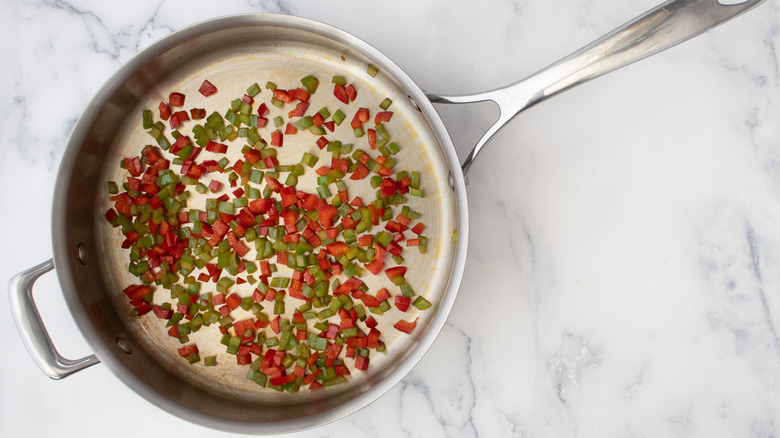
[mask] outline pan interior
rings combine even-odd
[[[256,423],[276,424],[263,431],[281,431],[310,426],[348,414],[384,392],[412,367],[404,362],[415,355],[414,364],[422,354],[420,345],[434,324],[444,323],[438,316],[443,307],[445,318],[452,301],[447,299],[457,248],[451,237],[458,226],[458,209],[440,136],[394,75],[401,71],[378,52],[348,39],[343,33],[327,27],[311,30],[311,22],[252,18],[224,20],[178,32],[149,49],[123,69],[107,85],[79,122],[66,152],[60,178],[68,186],[65,198],[54,203],[65,203],[65,213],[54,224],[68,230],[64,246],[84,244],[91,262],[84,266],[66,260],[74,274],[71,280],[60,277],[73,314],[90,322],[78,323],[97,352],[119,377],[151,401],[172,412],[196,422],[211,425],[211,418],[236,420],[233,430],[257,432]],[[371,108],[372,117],[384,97],[392,99],[393,120],[386,124],[393,140],[401,146],[395,169],[419,170],[424,198],[411,198],[409,206],[420,213],[429,239],[428,254],[420,255],[412,249],[405,251],[408,283],[434,305],[422,313],[411,307],[407,314],[393,310],[379,321],[387,349],[385,353],[372,353],[368,372],[353,371],[349,383],[322,390],[291,394],[259,389],[218,342],[221,335],[214,325],[189,336],[200,347],[201,357],[217,355],[218,367],[191,366],[175,354],[180,342],[168,336],[163,322],[150,313],[142,318],[128,317],[131,307],[121,289],[139,281],[127,271],[128,253],[120,247],[123,235],[104,221],[103,214],[110,206],[105,181],[122,182],[127,174],[118,166],[121,158],[138,155],[143,146],[155,142],[141,127],[142,109],[154,109],[174,90],[186,94],[185,108],[204,108],[222,113],[250,84],[271,81],[286,89],[299,87],[301,78],[312,73],[320,79],[320,87],[312,97],[309,115],[323,107],[345,110],[349,121],[358,107]],[[286,138],[278,156],[281,163],[297,163],[304,151],[320,157],[319,164],[328,163],[331,155],[315,147],[316,136],[304,131]],[[333,75],[344,76],[358,88],[358,99],[347,107],[334,99],[330,80]],[[367,139],[354,137],[348,123],[343,123],[334,137],[368,151]],[[366,273],[362,278],[373,292],[384,286],[394,294],[399,290],[384,277]],[[419,316],[418,327],[410,336],[391,328],[398,319],[412,320]],[[314,172],[308,169],[297,188],[315,193]],[[196,92],[205,78],[218,87],[218,93],[207,98]],[[240,156],[241,142],[231,142],[227,156],[233,164]],[[350,186],[350,195],[373,200],[373,189],[359,191]],[[247,284],[232,288],[241,296],[251,296],[254,287]],[[292,104],[281,110],[269,105],[271,118],[281,114],[285,120]],[[187,207],[203,209],[203,198],[190,198]],[[154,302],[170,301],[166,290],[159,289]],[[381,70],[375,78],[367,74],[369,62]],[[258,129],[263,138],[269,139],[274,126]],[[264,88],[257,98],[268,102],[270,91]],[[132,348],[132,354],[126,354],[115,339]],[[187,132],[195,122],[187,122],[182,130]],[[213,282],[200,291],[213,291]],[[288,315],[295,306],[288,304]]]

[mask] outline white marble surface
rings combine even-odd
[[[465,277],[449,322],[428,354],[400,384],[368,407],[338,422],[290,436],[389,437],[407,436],[638,437],[678,436],[771,438],[780,424],[780,107],[780,6],[772,1],[695,40],[566,93],[524,113],[491,142],[472,169],[468,186],[471,238]],[[218,15],[245,12],[277,12],[313,18],[347,30],[385,52],[426,90],[455,94],[480,91],[512,82],[542,67],[650,8],[657,0],[619,0],[361,1],[139,1],[135,2],[4,0],[0,2],[0,115],[3,145],[0,149],[0,201],[6,250],[0,253],[0,280],[6,282],[13,274],[51,257],[52,187],[69,132],[92,96],[114,71],[154,40],[186,25]],[[0,302],[0,436],[76,436],[80,437],[227,436],[183,421],[144,401],[100,364],[59,382],[47,379],[35,366],[20,343],[4,297]],[[71,358],[90,352],[68,313],[53,274],[37,283],[41,311],[60,350]],[[489,107],[440,108],[457,144],[472,144],[493,117]]]

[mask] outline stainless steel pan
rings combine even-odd
[[[35,362],[50,378],[59,379],[99,362],[105,363],[125,384],[156,405],[187,420],[218,429],[249,433],[277,433],[309,428],[341,418],[372,402],[404,377],[433,343],[453,305],[465,264],[468,235],[468,214],[464,176],[487,141],[519,112],[565,90],[702,33],[763,2],[751,0],[735,5],[724,5],[715,0],[679,0],[666,2],[573,54],[520,82],[496,90],[468,96],[426,95],[398,66],[370,45],[345,32],[317,22],[289,16],[249,15],[218,18],[177,31],[145,50],[118,71],[94,98],[74,128],[63,158],[55,187],[53,227],[54,259],[14,276],[9,285],[11,306],[19,332]],[[394,109],[409,131],[404,140],[413,146],[398,159],[424,167],[429,200],[420,206],[432,230],[433,256],[419,262],[411,279],[435,305],[423,315],[413,336],[389,343],[391,353],[349,384],[318,391],[295,394],[256,393],[245,387],[237,376],[222,370],[206,376],[167,358],[163,341],[150,337],[147,328],[127,318],[120,291],[127,275],[110,231],[101,218],[105,203],[104,182],[115,170],[117,159],[138,143],[134,136],[140,110],[174,87],[184,89],[212,74],[245,88],[247,75],[315,73],[341,69],[359,77],[370,62],[382,71],[368,94],[391,96],[397,104]],[[55,267],[70,311],[95,354],[75,361],[63,358],[53,346],[38,313],[31,292],[36,279]],[[501,113],[496,123],[486,132],[461,165],[447,131],[431,103],[469,103],[487,100],[497,103]],[[449,238],[457,230],[457,242]]]

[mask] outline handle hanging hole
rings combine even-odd
[[[718,4],[726,6],[733,5],[737,5],[745,3],[749,1],[750,0],[717,0]]]
[[[132,347],[128,341],[122,337],[117,337],[116,336],[115,341],[118,347],[124,352],[129,355],[132,354]]]

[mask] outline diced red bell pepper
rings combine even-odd
[[[282,196],[282,208],[287,208],[292,206],[298,204],[298,197],[295,193],[295,187],[285,187],[279,192]]]
[[[180,107],[184,106],[185,99],[185,95],[181,93],[175,92],[169,94],[169,102],[170,106],[175,107]]]
[[[203,96],[207,97],[214,94],[218,91],[216,87],[207,80],[204,80],[204,81],[199,89],[199,91]]]
[[[229,242],[231,247],[236,253],[239,257],[243,257],[250,249],[244,245],[235,235],[233,231],[227,232],[227,238]]]
[[[344,242],[334,242],[326,245],[326,251],[332,256],[338,258],[349,250],[349,245]]]
[[[151,288],[147,286],[143,285],[132,285],[127,287],[122,291],[132,300],[141,300],[151,292]]]
[[[243,345],[239,347],[239,351],[236,356],[237,365],[249,365],[252,361],[249,349],[251,347],[247,345]],[[241,350],[245,348],[247,351],[242,352]]]
[[[234,216],[234,215],[229,214],[220,212],[218,215],[220,221],[226,224],[228,224],[233,220]],[[224,200],[220,200],[220,202],[225,202],[227,199],[227,194],[220,196],[220,198],[224,198]]]
[[[364,371],[368,368],[369,362],[369,358],[364,356],[358,355],[356,359],[355,360],[355,368],[359,370]]]
[[[250,352],[255,355],[260,356],[262,353],[262,345],[255,342],[250,343]]]
[[[227,152],[228,148],[227,144],[217,143],[213,141],[209,141],[205,147],[206,151],[216,153],[223,153]]]
[[[395,307],[399,310],[403,312],[407,311],[411,303],[411,299],[410,297],[406,297],[402,295],[396,295],[394,299]]]
[[[241,302],[241,298],[235,293],[231,293],[226,299],[226,304],[230,310],[234,310],[239,307],[239,306]]]
[[[196,179],[198,179],[205,174],[206,170],[204,166],[197,164],[192,163],[187,170],[186,175],[191,178]]]
[[[265,163],[267,168],[273,168],[280,164],[279,163],[278,159],[274,156],[269,156],[264,159],[264,163]]]
[[[131,300],[130,303],[132,306],[136,308],[138,316],[142,316],[151,311],[152,307],[144,300]],[[154,275],[150,274],[150,271],[146,271],[146,275],[151,275],[154,279]],[[152,281],[152,279],[149,280]]]
[[[326,353],[327,358],[332,359],[336,359],[340,353],[342,349],[342,346],[334,343],[332,343],[327,346],[325,351]]]
[[[245,333],[255,330],[255,325],[253,319],[250,318],[248,319],[241,320],[233,323],[233,327],[237,336],[240,337],[244,336]]]
[[[377,172],[378,175],[383,176],[390,176],[392,173],[392,169],[389,168],[385,166],[381,166]]]
[[[376,297],[369,294],[362,294],[364,295],[360,298],[363,303],[366,307],[372,308],[375,307],[379,307],[380,303],[380,302]]]
[[[247,207],[243,207],[237,215],[239,222],[246,228],[252,227],[256,224],[256,220],[250,209]]]
[[[156,306],[152,306],[152,310],[158,318],[168,320],[172,318],[174,312],[173,309],[164,309],[159,306],[154,305]]]
[[[285,103],[289,103],[293,100],[292,99],[289,95],[287,90],[279,89],[281,88],[277,88],[273,90],[273,98],[277,100],[281,101]]]
[[[417,319],[414,319],[416,320],[412,322],[408,322],[404,320],[399,320],[395,325],[394,323],[394,328],[405,333],[410,334],[416,327]]]
[[[269,384],[272,386],[276,386],[285,385],[294,381],[296,377],[293,373],[289,375],[276,377],[269,379]]]
[[[206,117],[206,110],[203,108],[191,108],[190,111],[190,116],[193,120],[197,120],[202,119]]]
[[[198,344],[189,344],[183,346],[177,350],[178,354],[182,357],[186,357],[192,354],[198,353],[199,351],[197,345]]]
[[[374,275],[378,275],[381,272],[385,265],[383,261],[378,260],[374,260],[364,265],[364,267]]]
[[[300,88],[295,88],[297,89],[289,90],[287,93],[292,100],[298,100],[302,102],[308,102],[310,94],[307,90]]]
[[[390,178],[384,178],[381,184],[381,190],[382,196],[386,197],[391,196],[397,192],[398,186],[397,182]]]
[[[397,256],[401,256],[403,251],[402,247],[395,242],[391,242],[387,247],[386,250],[392,255]]]
[[[230,229],[228,225],[223,221],[218,219],[212,226],[212,236],[208,241],[210,245],[214,246],[218,245],[221,240]]]
[[[376,297],[379,302],[380,302],[384,301],[390,298],[390,294],[386,288],[382,288],[377,292]]]
[[[345,104],[349,104],[349,97],[345,88],[343,85],[337,83],[335,84],[334,85],[334,89],[333,93],[336,98],[340,101]]]
[[[316,142],[317,147],[322,150],[326,145],[327,147],[328,142],[327,138],[326,138],[323,136],[321,136]]]
[[[271,141],[270,143],[272,146],[281,147],[283,146],[283,134],[278,130],[277,130],[271,133]]]
[[[354,320],[348,317],[346,318],[341,319],[339,326],[341,330],[342,330],[354,327]]]
[[[347,160],[343,158],[333,158],[331,162],[331,167],[343,173],[347,173],[349,168],[349,164]]]
[[[373,242],[373,235],[369,234],[364,234],[363,236],[362,234],[358,240],[358,245],[361,247],[365,247],[370,246]]]
[[[265,214],[270,210],[273,203],[273,199],[263,199],[261,198],[250,201],[249,206],[249,210],[254,214]]]
[[[132,176],[136,177],[140,176],[143,172],[143,168],[142,163],[139,157],[134,157],[130,158],[124,158],[124,164],[126,169],[130,174]]]
[[[369,121],[370,117],[369,110],[366,108],[359,108],[357,112],[356,111],[356,116],[361,123],[365,123],[365,122]]]
[[[172,129],[176,129],[185,121],[189,121],[190,119],[188,113],[185,111],[179,111],[172,114],[169,122]]]
[[[206,170],[206,172],[222,172],[222,169],[215,160],[204,160],[202,164]]]
[[[161,102],[158,107],[160,115],[160,118],[165,121],[168,121],[171,115],[171,111],[169,107],[165,102]]]
[[[285,230],[288,234],[291,233],[297,233],[296,223],[298,216],[297,210],[291,209],[286,209],[280,214],[284,222]]]
[[[214,306],[221,305],[225,303],[225,296],[223,293],[219,293],[211,296],[211,304]],[[216,265],[210,263],[206,265],[206,266],[209,271],[210,274],[213,274],[213,271],[216,270]]]
[[[338,215],[338,210],[330,204],[318,208],[319,218],[319,222],[323,227],[330,228],[333,224],[333,218]]]
[[[350,123],[350,128],[355,129],[359,128],[363,125],[361,121],[358,113],[356,113]]]
[[[350,101],[354,101],[356,99],[357,93],[357,92],[353,84],[348,84],[345,89],[346,92],[350,100]]]
[[[272,177],[265,177],[265,181],[268,186],[272,191],[277,193],[281,192],[282,188],[284,187],[279,181]]]
[[[118,217],[118,213],[112,208],[110,208],[105,212],[105,217],[108,222],[111,222]]]
[[[398,267],[394,267],[386,269],[385,272],[389,279],[392,280],[396,277],[399,276],[404,276],[406,272],[407,268],[404,266],[396,266]]]
[[[391,120],[393,113],[392,111],[382,111],[384,112],[380,112],[376,113],[374,121],[375,125],[378,125],[379,123],[388,122]]]
[[[260,150],[254,149],[250,149],[246,152],[245,152],[243,156],[246,161],[253,164],[262,159],[262,154]]]
[[[404,227],[398,223],[393,220],[391,220],[386,223],[385,228],[388,231],[392,233],[399,233],[403,231],[404,231],[405,227]]]
[[[360,348],[375,348],[382,344],[379,339],[381,332],[374,327],[369,332],[369,333],[366,337],[365,346]]]
[[[294,109],[288,112],[288,116],[289,118],[296,117],[302,117],[309,105],[309,103],[304,101],[302,101],[298,103]]]

